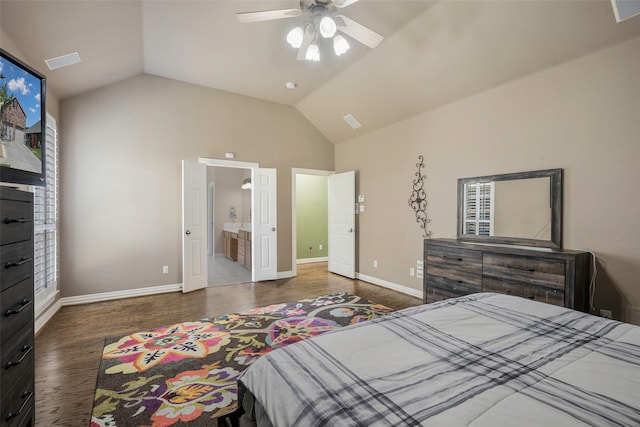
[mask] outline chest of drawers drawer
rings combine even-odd
[[[0,383],[0,394],[3,396],[7,395],[14,386],[19,383],[19,379],[28,371],[34,368],[34,338],[31,330],[26,328],[4,342],[0,354],[0,368],[2,380]]]
[[[4,340],[9,338],[17,331],[33,322],[34,315],[33,286],[33,276],[30,276],[17,284],[3,291],[0,295],[0,315],[2,321],[0,325],[0,337],[4,349]]]
[[[3,393],[0,405],[0,412],[2,415],[0,422],[1,427],[21,427],[29,424],[24,423],[33,418],[33,410],[35,402],[34,398],[35,394],[34,371],[32,366],[31,369],[25,370],[22,375],[7,393]]]
[[[0,245],[4,245],[21,241],[30,240],[33,233],[33,215],[31,211],[31,204],[26,201],[10,200],[3,200],[2,207],[2,211],[0,217]]]
[[[3,290],[23,280],[28,277],[32,276],[33,272],[33,240],[26,241],[10,244],[0,246],[0,289]]]

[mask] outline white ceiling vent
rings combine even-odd
[[[50,70],[53,70],[67,66],[79,63],[81,62],[78,52],[75,52],[70,54],[59,56],[54,58],[46,59],[45,62]]]
[[[342,118],[354,129],[360,128],[361,126],[361,124],[350,114],[348,114]]]

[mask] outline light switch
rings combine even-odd
[[[361,213],[365,211],[365,207],[364,204],[360,204],[359,207],[359,212],[361,212]]]

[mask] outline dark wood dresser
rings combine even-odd
[[[34,250],[33,194],[12,188],[0,186],[0,306],[1,310],[0,325],[0,355],[1,359],[0,374],[0,426],[15,427],[34,426],[34,386],[35,367],[34,346],[34,264],[33,260]]]
[[[426,239],[424,243],[425,272],[424,277],[424,302],[428,303],[477,292],[493,292],[516,295],[585,312],[589,312],[589,290],[591,254],[587,252],[572,250],[527,248],[518,246],[467,243],[451,239]]]

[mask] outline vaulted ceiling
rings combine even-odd
[[[610,0],[469,0],[362,0],[341,10],[345,15],[383,35],[386,39],[374,51],[352,40],[352,50],[337,58],[331,52],[323,52],[319,63],[296,60],[296,51],[284,42],[287,31],[302,22],[302,17],[247,24],[240,23],[234,15],[239,12],[300,7],[297,0],[147,0],[83,0],[1,0],[0,5],[0,23],[3,31],[35,67],[47,75],[49,84],[62,100],[142,73],[161,76],[270,101],[294,106],[330,140],[336,143],[491,88],[506,82],[633,38],[640,37],[640,16],[616,24]],[[82,59],[80,64],[52,71],[47,69],[43,60],[77,51]],[[350,113],[363,125],[354,131],[342,118]],[[299,84],[295,91],[284,88],[288,80]]]

